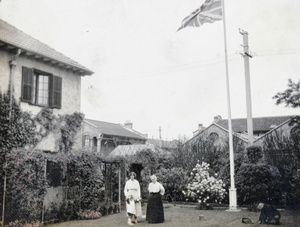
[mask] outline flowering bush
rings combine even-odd
[[[10,222],[8,226],[11,227],[39,227],[43,225],[38,221],[33,222],[29,223],[20,221],[16,221],[14,222]]]
[[[182,192],[186,195],[187,200],[196,201],[201,205],[207,205],[210,203],[220,203],[224,198],[226,194],[226,190],[224,189],[225,185],[221,179],[217,179],[209,175],[209,166],[206,162],[202,162],[202,164],[199,164],[199,160],[195,167],[190,174],[189,182],[187,188],[187,192]]]
[[[81,219],[94,219],[99,218],[101,217],[101,213],[97,211],[92,211],[88,210],[83,212],[78,212],[78,217]]]

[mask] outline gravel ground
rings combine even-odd
[[[228,227],[251,226],[277,226],[273,224],[265,225],[261,225],[257,223],[259,217],[259,213],[252,212],[242,209],[238,212],[228,211],[224,209],[204,210],[195,210],[193,206],[183,205],[177,204],[176,206],[169,204],[164,204],[165,222],[157,224],[150,224],[143,218],[139,220],[139,223],[133,226],[174,227],[197,227],[201,226],[210,227]],[[125,210],[120,212],[121,213],[107,215],[100,218],[92,220],[76,220],[55,224],[45,225],[48,227],[114,227],[127,226],[127,219]],[[281,226],[286,227],[300,227],[300,212],[294,211],[280,210],[281,216]],[[241,222],[242,218],[250,218],[254,224],[244,224]],[[203,215],[204,219],[199,221],[199,215]],[[143,214],[145,214],[145,207],[143,207]]]

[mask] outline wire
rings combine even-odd
[[[145,71],[132,73],[128,74],[123,74],[118,77],[120,77],[128,79],[144,78],[146,77],[157,76],[173,72],[184,71],[196,68],[200,68],[204,67],[211,66],[219,65],[224,63],[224,59],[222,57],[218,58],[214,58],[201,60],[197,62],[195,62],[187,63],[171,67],[168,67],[149,71]],[[254,57],[275,56],[280,55],[299,54],[300,52],[300,51],[290,52],[268,53],[257,54],[257,52],[251,51],[251,53]],[[230,55],[230,60],[231,62],[237,60],[238,58],[236,57],[237,53]],[[286,50],[284,51],[288,50],[290,49],[284,49]]]
[[[260,56],[273,56],[282,55],[299,54],[300,52],[300,50],[299,49],[289,48],[290,49],[286,49],[278,50],[278,52],[273,52],[273,50],[269,50],[255,51],[251,52],[255,55],[254,56],[262,57]],[[257,54],[257,52],[261,52],[261,54]],[[271,52],[269,53],[262,53],[264,52]]]
[[[208,59],[197,62],[182,64],[177,66],[166,68],[159,69],[151,71],[138,72],[129,74],[123,74],[122,77],[131,78],[139,78],[152,76],[156,76],[176,71],[176,72],[179,71],[189,70],[195,68],[217,65],[224,63],[224,59],[222,58],[211,58],[213,59]]]

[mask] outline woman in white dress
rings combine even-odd
[[[152,182],[150,183],[148,187],[149,193],[148,204],[147,202],[146,220],[150,223],[160,223],[164,222],[164,213],[162,199],[161,197],[164,195],[165,191],[164,187],[158,182],[157,181],[157,177],[153,174],[150,178]]]
[[[139,181],[135,180],[136,174],[133,172],[130,173],[130,178],[126,183],[124,188],[124,192],[126,201],[126,209],[128,217],[128,225],[133,225],[133,223],[131,222],[137,223],[137,217],[141,217],[142,215],[141,202],[141,193]]]

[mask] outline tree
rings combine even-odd
[[[275,99],[276,99],[276,105],[282,104],[283,103],[288,107],[296,108],[300,107],[300,79],[298,83],[293,82],[290,78],[288,81],[288,88],[283,92],[279,92],[272,98]]]

